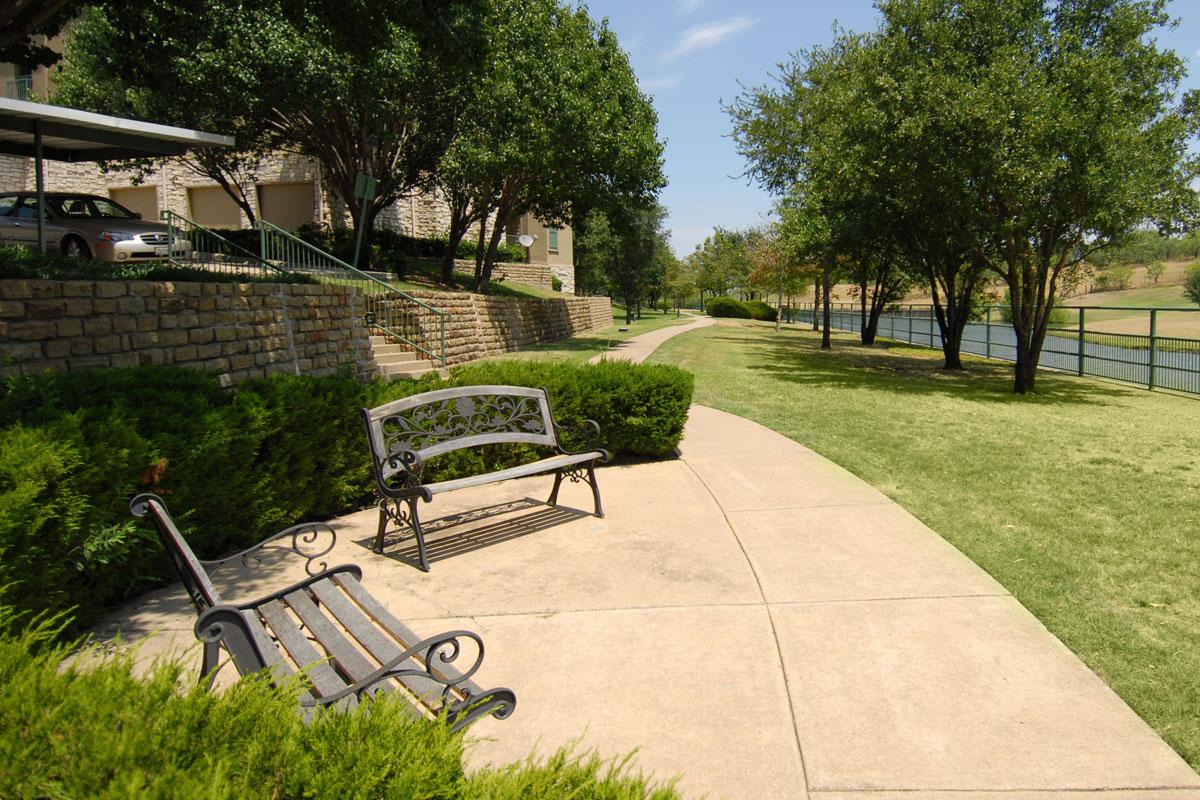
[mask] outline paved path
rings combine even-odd
[[[426,517],[498,506],[526,497],[526,506],[444,533],[428,575],[409,566],[406,546],[394,543],[381,557],[369,551],[375,513],[366,510],[337,521],[343,536],[331,561],[362,564],[365,585],[420,634],[462,626],[480,631],[488,647],[479,683],[513,687],[519,703],[511,719],[477,724],[473,763],[505,763],[576,739],[613,757],[638,748],[637,765],[660,779],[679,773],[684,796],[837,800],[1069,800],[1200,799],[1200,779],[1153,731],[999,585],[955,549],[876,490],[811,451],[754,423],[702,406],[693,406],[678,460],[600,469],[607,518],[589,517],[590,496],[579,484],[565,486],[559,511],[541,506],[551,481],[535,477],[437,497]],[[140,651],[145,658],[174,643],[199,660],[191,635],[192,615],[177,585],[149,595],[113,622],[129,636],[160,630]],[[299,573],[297,566],[237,583],[237,596],[251,596]]]
[[[597,363],[602,360],[622,360],[640,363],[658,348],[662,343],[675,336],[688,331],[713,324],[716,320],[707,316],[696,315],[686,324],[670,326],[636,336],[617,344],[609,350],[590,359],[589,363]]]

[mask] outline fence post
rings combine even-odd
[[[1085,369],[1085,308],[1081,306],[1078,310],[1078,332],[1077,355],[1078,363],[1077,372],[1079,376],[1083,376]]]
[[[986,307],[985,320],[985,357],[991,359],[991,314],[992,308],[990,305]]]
[[[1156,346],[1156,331],[1157,309],[1151,309],[1150,314],[1149,349],[1149,363],[1148,388],[1152,390],[1155,386],[1155,368]]]
[[[912,322],[913,318],[913,306],[910,303],[906,317],[907,321],[907,342],[911,344],[913,340],[912,333],[913,326]]]
[[[267,230],[263,227],[259,225],[260,241],[260,256],[263,262],[268,262],[267,254],[268,250],[267,243]]]
[[[929,347],[933,349],[934,343],[934,309],[932,305],[929,308]]]

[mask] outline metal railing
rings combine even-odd
[[[5,81],[5,97],[9,99],[24,101],[30,100],[33,95],[33,81],[32,76],[25,76]]]
[[[1041,352],[1039,367],[1143,385],[1150,389],[1163,388],[1200,395],[1200,338],[1161,334],[1163,318],[1171,314],[1174,329],[1200,328],[1200,309],[1168,308],[1056,306]],[[1004,361],[1016,361],[1016,336],[1010,323],[1004,320],[1006,306],[986,306],[965,328],[960,351]],[[905,304],[890,307],[879,319],[876,335],[880,337],[940,350],[943,341],[931,305]],[[858,333],[862,326],[860,307],[853,303],[834,303],[831,308],[830,328]],[[812,303],[799,306],[797,321],[813,323]],[[1109,330],[1104,327],[1140,328],[1144,319],[1146,334]]]
[[[260,219],[256,224],[260,233],[260,259],[288,271],[311,275],[323,282],[351,285],[362,291],[366,301],[365,323],[382,335],[399,340],[446,366],[445,344],[447,324],[450,314],[404,292],[379,279],[352,266],[266,221]]]
[[[163,243],[166,260],[173,265],[209,271],[225,275],[242,275],[255,278],[272,277],[285,278],[288,271],[263,259],[258,255],[219,232],[205,227],[186,217],[165,209],[160,214],[160,219],[169,226]],[[146,240],[148,235],[143,234],[141,239]]]

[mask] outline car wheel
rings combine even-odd
[[[76,236],[69,236],[62,243],[61,250],[64,256],[87,260],[91,259],[92,254],[86,243]]]

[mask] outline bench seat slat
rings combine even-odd
[[[387,636],[376,623],[372,622],[345,593],[329,583],[322,582],[313,587],[315,595],[325,607],[371,655],[381,665],[390,661],[421,640],[414,638],[400,640]],[[444,685],[420,676],[404,675],[395,678],[424,705],[436,714],[443,702]],[[422,658],[414,658],[404,663],[416,667],[424,667]]]
[[[326,696],[337,692],[344,688],[346,684],[327,661],[325,655],[318,652],[287,612],[286,606],[280,600],[271,600],[258,608],[265,621],[293,661],[300,666],[308,668],[306,674],[316,691],[317,696]]]
[[[598,450],[581,454],[553,456],[529,463],[485,474],[427,484],[425,486],[431,494],[435,494],[517,478],[540,474],[575,465],[595,461],[603,457],[603,453]]]
[[[284,596],[284,601],[296,614],[322,648],[328,653],[337,669],[343,674],[349,677],[349,682],[358,682],[373,672],[376,668],[343,634],[325,615],[317,606],[306,591],[297,591]]]
[[[385,629],[400,642],[414,643],[423,640],[400,622],[394,616],[363,588],[359,582],[348,576],[334,576],[333,581],[343,588],[347,594],[361,607],[368,616]],[[462,673],[449,662],[435,665],[427,665],[435,675],[451,681],[461,679]],[[457,684],[472,695],[481,691],[478,685],[469,679]]]
[[[295,671],[279,651],[279,645],[273,640],[256,613],[252,610],[243,612],[246,622],[246,627],[258,648],[274,680],[278,681],[294,675]],[[300,701],[312,700],[312,695],[307,691],[302,691],[300,695]]]

